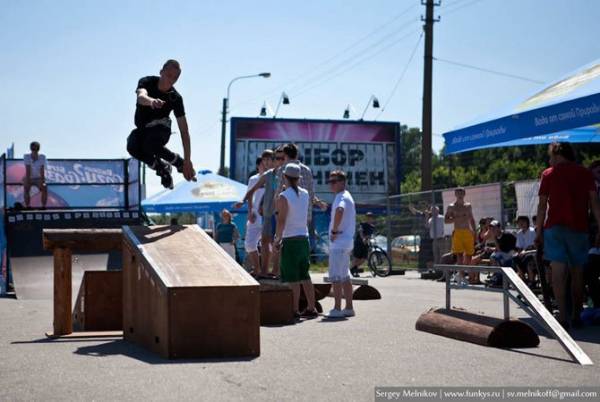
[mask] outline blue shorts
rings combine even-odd
[[[575,231],[565,226],[558,225],[544,230],[544,258],[547,260],[567,264],[572,267],[583,267],[587,261],[588,257],[589,246],[588,233]]]

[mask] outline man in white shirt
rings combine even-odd
[[[329,177],[328,183],[335,196],[332,206],[329,232],[330,236],[329,255],[329,278],[332,283],[335,301],[334,309],[327,314],[331,318],[340,318],[355,316],[352,301],[353,295],[350,277],[350,257],[353,247],[353,242],[355,230],[356,216],[355,204],[351,195],[346,189],[346,174],[340,170],[333,170]],[[345,300],[345,309],[341,310],[342,289]]]
[[[534,283],[536,274],[534,270],[534,265],[529,263],[526,252],[535,249],[535,243],[536,233],[534,228],[530,226],[530,221],[528,217],[523,215],[517,218],[517,225],[519,229],[516,234],[516,248],[518,253],[514,258],[514,260],[519,269],[519,274],[523,280],[532,284]]]
[[[252,274],[256,276],[266,276],[266,267],[261,267],[258,252],[258,245],[262,231],[262,217],[258,212],[265,189],[260,187],[253,195],[248,204],[248,219],[246,224],[245,243],[245,249],[248,254],[252,267]],[[258,173],[250,177],[248,183],[248,188],[252,188],[258,181],[260,177],[267,169],[267,160],[270,166],[270,161],[259,156],[256,161],[256,166]]]
[[[34,141],[30,145],[31,154],[24,154],[24,162],[26,169],[26,173],[24,179],[24,200],[26,208],[30,208],[31,201],[30,196],[31,186],[37,187],[41,194],[41,204],[42,209],[46,209],[47,199],[47,188],[45,180],[46,160],[45,155],[39,153],[40,148],[40,144]]]
[[[444,234],[444,229],[445,219],[444,215],[440,214],[440,209],[436,206],[431,207],[431,217],[427,221],[426,225],[429,229],[430,238],[432,239],[433,243],[433,254],[434,264],[439,264],[441,260],[442,254],[442,250]]]

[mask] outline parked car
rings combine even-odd
[[[402,235],[404,236],[399,236],[393,239],[391,243],[392,253],[392,261],[401,263],[413,261],[417,261],[418,257],[420,241],[420,235]]]

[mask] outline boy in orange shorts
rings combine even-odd
[[[464,201],[465,191],[462,187],[455,190],[456,201],[448,207],[445,217],[445,224],[454,224],[454,229],[452,237],[452,253],[457,255],[457,265],[470,265],[472,257],[474,253],[475,235],[475,221],[473,216],[471,204]],[[465,284],[464,271],[459,271],[457,278],[457,283],[461,285]],[[481,283],[477,274],[471,274],[469,282],[473,284]]]

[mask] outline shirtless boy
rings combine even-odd
[[[445,224],[454,224],[454,229],[452,237],[452,253],[456,255],[458,265],[470,265],[472,257],[474,253],[475,231],[476,229],[471,204],[464,201],[465,191],[462,187],[455,190],[456,201],[448,207],[445,217]],[[464,284],[464,271],[459,271],[456,282],[460,285]],[[471,275],[470,282],[472,284],[480,283],[477,275]]]

